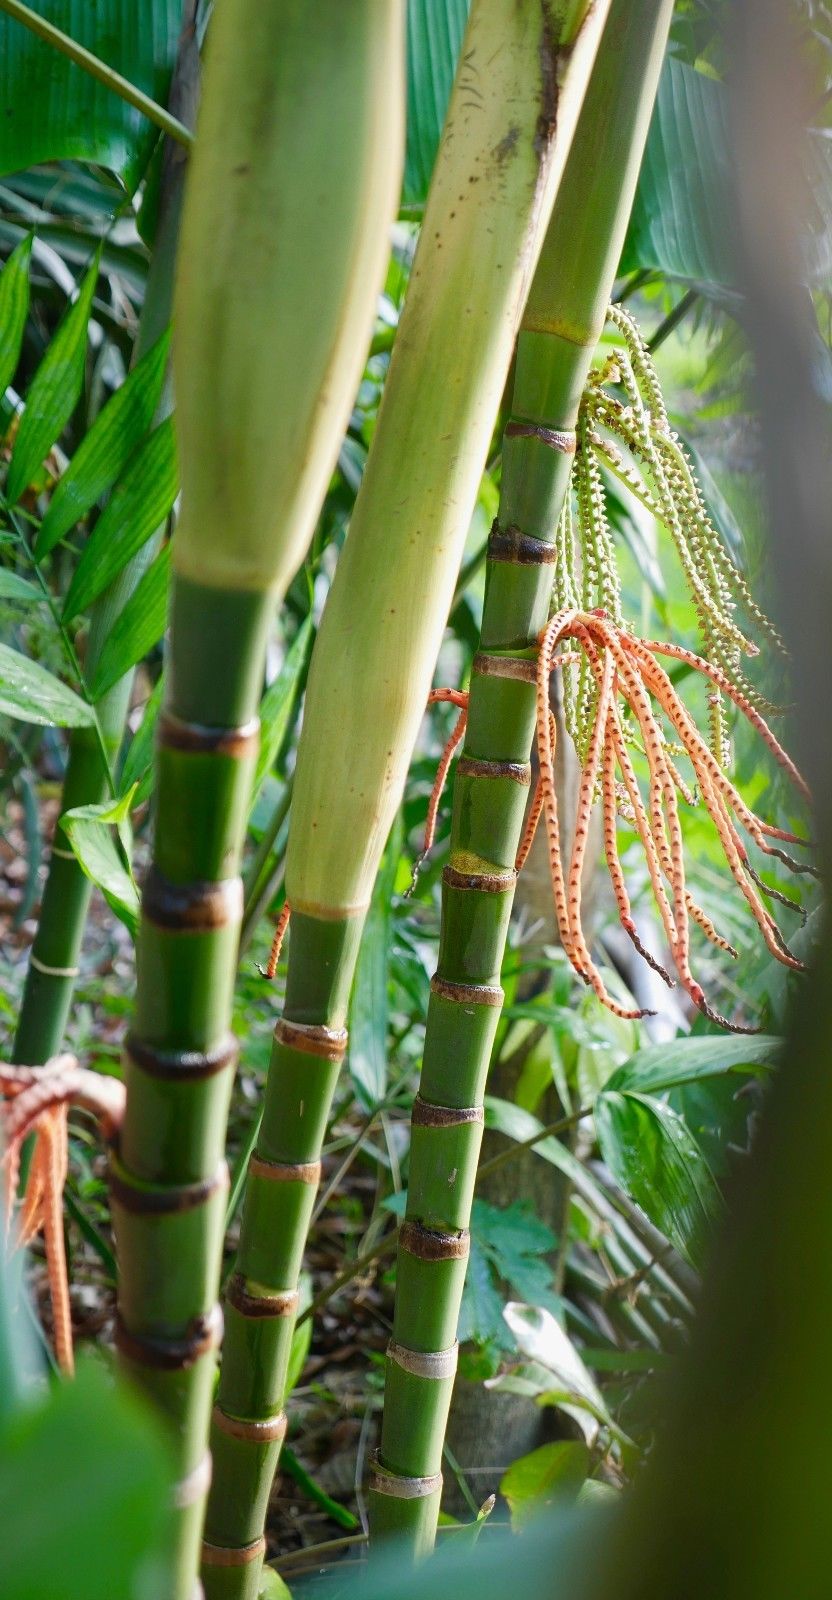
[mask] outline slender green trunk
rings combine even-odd
[[[157,796],[154,853],[142,897],[136,1013],[125,1051],[127,1110],[112,1170],[112,1202],[120,1265],[117,1341],[122,1365],[172,1423],[178,1466],[176,1561],[172,1600],[188,1600],[193,1591],[210,1466],[207,1439],[221,1317],[216,1303],[228,1180],[224,1157],[226,1122],[237,1048],[229,1030],[243,898],[239,869],[258,743],[258,719],[266,645],[273,614],[310,541],[365,359],[401,176],[403,32],[400,0],[287,0],[220,0],[212,17],[198,130],[186,194],[177,276],[174,355],[183,508],[174,539],[167,696],[157,738]],[[212,1568],[223,1574],[239,1553],[218,1543],[210,1553]]]
[[[475,0],[372,449],[313,654],[295,782],[287,864],[287,892],[292,911],[286,1006],[275,1033],[263,1121],[248,1178],[238,1259],[227,1298],[225,1344],[212,1439],[214,1476],[208,1511],[203,1576],[209,1600],[251,1600],[258,1592],[265,1510],[283,1435],[286,1369],[297,1304],[297,1282],[319,1175],[321,1147],[346,1038],[347,1005],[366,908],[424,707],[529,277],[540,248],[606,10],[597,6],[570,46],[570,68],[559,59],[565,6],[542,21],[538,0]],[[554,139],[554,83],[559,83],[558,138]]]
[[[59,823],[55,832],[37,932],[33,943],[13,1049],[14,1061],[39,1066],[61,1050],[74,991],[92,888],[78,863]],[[170,321],[175,261],[186,160],[182,147],[168,145],[165,151],[157,232],[134,352],[134,361],[155,343]],[[72,732],[58,815],[74,807],[98,803],[109,796],[109,776],[103,765],[100,746],[92,730],[83,728]],[[100,650],[159,547],[164,530],[160,529],[92,607],[85,672],[91,683]],[[183,9],[183,34],[170,94],[170,109],[189,127],[194,123],[198,88],[198,56],[194,22],[195,0],[188,0]],[[132,671],[99,700],[96,708],[111,771],[115,763],[123,736],[133,683]],[[157,420],[170,410],[170,395],[165,392]]]
[[[519,338],[512,412],[504,434],[500,506],[489,544],[482,629],[471,681],[467,732],[454,783],[450,862],[444,872],[438,970],[432,982],[420,1087],[413,1111],[407,1214],[400,1233],[393,1337],[388,1351],[381,1442],[370,1494],[371,1534],[403,1536],[416,1554],[433,1544],[441,1494],[441,1459],[457,1359],[456,1332],[468,1253],[470,1212],[482,1132],[485,1083],[502,1000],[500,971],[514,892],[515,864],[530,782],[529,757],[534,728],[536,644],[548,615],[555,555],[553,539],[571,472],[579,402],[604,316],[623,241],[672,11],[672,0],[613,0]]]

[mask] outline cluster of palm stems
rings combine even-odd
[[[228,1029],[241,916],[240,860],[257,739],[257,711],[271,617],[310,539],[365,353],[401,166],[402,7],[397,0],[325,0],[311,17],[299,0],[220,0],[211,26],[203,102],[178,255],[175,369],[183,497],[174,550],[167,698],[158,738],[155,842],[142,902],[137,1010],[125,1052],[127,1100],[111,1177],[120,1269],[118,1343],[123,1365],[171,1419],[179,1456],[174,1600],[190,1600],[199,1556],[207,1599],[262,1593],[265,1508],[286,1425],[284,1399],[299,1276],[331,1100],[345,1049],[349,993],[369,897],[425,707],[464,542],[515,341],[516,365],[510,417],[503,434],[500,507],[489,542],[482,632],[468,692],[442,691],[462,712],[436,781],[433,810],[458,739],[450,861],[443,874],[440,961],[431,990],[420,1090],[413,1111],[408,1212],[400,1233],[394,1330],[387,1358],[383,1427],[371,1485],[371,1532],[429,1549],[435,1532],[486,1077],[502,998],[500,971],[516,876],[541,814],[545,821],[561,939],[576,970],[615,1009],[580,925],[581,874],[591,807],[602,800],[607,860],[622,921],[640,949],[615,840],[619,814],[638,832],[674,965],[692,1001],[717,1018],[690,971],[689,921],[726,947],[686,888],[677,795],[694,799],[677,763],[686,754],[734,875],[773,954],[794,965],[738,828],[768,854],[800,839],[753,816],[726,775],[725,702],[741,709],[798,785],[739,661],[751,647],[734,610],[776,639],[712,530],[690,464],[668,426],[654,372],[632,321],[609,303],[666,41],[672,0],[613,0],[608,6],[474,0],[372,449],[313,655],[296,776],[286,871],[291,927],[285,1008],[275,1032],[261,1127],[249,1167],[237,1261],[226,1291],[220,1388],[213,1388],[221,1320],[216,1302],[226,1199],[225,1122],[237,1049]],[[636,637],[623,624],[600,467],[616,474],[671,530],[701,623],[703,656]],[[572,859],[562,862],[548,680],[556,664],[564,671],[567,719],[584,765]],[[706,676],[712,690],[709,747],[656,658],[664,652]],[[56,1011],[52,1035],[17,1052],[23,1061],[54,1055],[64,1020]],[[589,370],[608,314],[619,341],[605,363]],[[541,773],[532,801],[529,755],[536,727]],[[261,248],[268,218],[275,219],[275,249]],[[648,764],[646,802],[636,766]]]

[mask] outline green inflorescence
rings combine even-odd
[[[783,654],[785,650],[777,630],[753,598],[746,581],[730,557],[710,517],[691,462],[670,424],[653,358],[632,315],[622,305],[610,305],[606,321],[620,342],[590,374],[581,406],[572,479],[557,531],[557,559],[553,610],[579,605],[584,610],[602,607],[615,621],[621,622],[621,589],[604,489],[603,468],[620,480],[644,507],[670,530],[697,617],[703,655],[720,668],[756,709],[773,715],[777,710],[746,677],[741,658],[758,654],[758,647],[736,621],[738,611],[745,614],[749,626]],[[591,711],[597,685],[586,662],[563,675],[566,723],[581,754],[592,720]],[[724,699],[717,691],[710,696],[711,741],[714,754],[724,767],[729,759]]]

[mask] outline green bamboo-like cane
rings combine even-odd
[[[61,1050],[74,991],[92,888],[59,824],[55,831],[37,931],[33,942],[13,1048],[14,1061],[40,1066]],[[182,149],[168,146],[165,151],[156,237],[134,352],[136,361],[156,340],[170,323],[175,258],[186,162]],[[109,783],[96,733],[83,727],[72,732],[58,815],[76,806],[98,803],[109,796]],[[128,564],[92,608],[85,671],[91,683],[101,649],[157,550],[162,536],[162,529]],[[183,31],[170,93],[170,105],[189,125],[195,120],[199,67],[194,21],[195,0],[188,0],[183,9]],[[96,711],[111,770],[122,740],[133,683],[132,671],[97,702]],[[170,394],[164,393],[157,421],[170,409]]]
[[[672,10],[671,0],[613,0],[519,338],[512,413],[504,434],[500,505],[489,543],[483,621],[471,682],[467,733],[455,777],[449,866],[444,870],[438,970],[432,982],[419,1093],[413,1108],[407,1214],[400,1232],[393,1336],[387,1355],[381,1441],[370,1492],[371,1534],[375,1540],[398,1534],[417,1555],[432,1547],[442,1488],[441,1459],[457,1360],[456,1332],[468,1252],[468,1229],[483,1123],[483,1092],[502,999],[500,971],[515,885],[514,869],[530,782],[529,756],[534,724],[536,640],[547,619],[554,562],[553,538],[570,473],[579,401],[603,322],[632,201]]]
[[[122,1365],[169,1417],[180,1467],[173,1600],[188,1600],[193,1593],[210,1464],[206,1446],[221,1317],[216,1304],[226,1201],[225,1131],[236,1049],[229,1027],[242,907],[239,867],[258,743],[257,711],[272,613],[307,549],[331,473],[367,350],[401,178],[403,139],[403,17],[396,0],[219,0],[212,16],[198,129],[185,195],[175,301],[174,364],[183,507],[174,539],[167,693],[157,741],[157,802],[153,859],[143,888],[136,1011],[125,1053],[127,1107],[110,1179],[120,1269],[117,1340]],[[221,1572],[239,1553],[215,1547],[211,1560]]]
[[[604,16],[599,8],[573,38],[568,72],[560,53],[567,8],[548,8],[548,22],[536,0],[475,0],[369,460],[314,651],[296,774],[287,866],[287,891],[292,910],[286,1001],[275,1035],[262,1125],[249,1171],[238,1257],[227,1295],[223,1357],[212,1439],[214,1475],[207,1517],[203,1579],[208,1600],[251,1600],[257,1596],[264,1515],[283,1434],[286,1367],[297,1304],[297,1280],[319,1176],[321,1146],[344,1048],[347,1005],[367,902],[423,711],[533,261],[539,251]],[[237,1568],[214,1565],[214,1547],[236,1544],[240,1554]],[[557,139],[551,114],[558,94]]]

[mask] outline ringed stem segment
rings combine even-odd
[[[207,1597],[256,1595],[257,1557],[238,1568],[235,1555],[253,1549],[262,1532],[268,1499],[285,1431],[286,1378],[298,1305],[298,1283],[310,1220],[320,1179],[320,1157],[334,1091],[347,1044],[346,1021],[350,990],[365,914],[334,920],[317,918],[293,907],[287,989],[283,1015],[276,1026],[260,1132],[249,1166],[236,1268],[226,1295],[223,1359],[211,1433],[214,1476],[207,1511],[202,1575]],[[219,1577],[216,1550],[224,1551],[238,1578]]]
[[[554,537],[572,469],[578,408],[607,305],[627,223],[672,10],[671,0],[613,0],[519,336],[511,416],[504,433],[500,508],[489,540],[480,646],[472,672],[463,752],[454,779],[450,858],[443,875],[439,961],[430,996],[419,1097],[414,1108],[407,1214],[400,1234],[392,1347],[387,1356],[381,1442],[369,1495],[371,1540],[396,1535],[418,1556],[433,1547],[441,1495],[441,1459],[454,1375],[443,1362],[455,1340],[464,1279],[470,1211],[482,1133],[481,1108],[502,998],[499,982],[528,790],[517,778],[527,768],[536,719],[535,676],[538,638],[548,620],[554,565]]]

